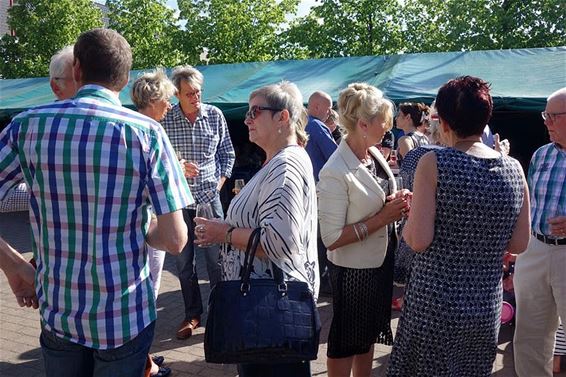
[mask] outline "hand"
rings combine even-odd
[[[553,217],[548,220],[548,224],[550,224],[550,231],[551,231],[550,235],[557,237],[566,237],[566,216],[555,216],[557,217]]]
[[[200,245],[208,245],[222,243],[224,242],[226,233],[229,228],[229,224],[224,221],[220,219],[207,219],[200,217],[195,217],[194,220],[196,224],[195,229],[195,235],[196,239],[194,240],[195,244]]]
[[[509,155],[510,149],[510,143],[508,139],[500,140],[500,136],[498,133],[494,134],[494,149],[499,152],[500,152],[505,155]]]
[[[189,162],[183,159],[179,161],[183,169],[185,177],[188,178],[193,178],[199,175],[199,169],[197,164],[193,162]]]
[[[19,306],[24,307],[33,307],[34,309],[38,309],[38,302],[34,286],[35,276],[35,268],[30,264],[22,260],[14,270],[5,272],[8,279],[8,282],[18,302]]]
[[[397,193],[387,197],[387,200],[384,206],[379,213],[384,215],[387,223],[390,223],[401,220],[408,212],[410,208],[409,205],[408,200],[405,196],[401,195],[398,197],[396,197]],[[409,192],[407,190],[403,190],[399,192],[405,191]]]

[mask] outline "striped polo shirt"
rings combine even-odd
[[[166,134],[158,123],[138,113],[122,107],[114,93],[100,86],[89,85],[82,87],[75,98],[38,107],[18,115],[0,135],[0,200],[12,186],[23,178],[30,190],[30,220],[32,232],[32,249],[37,263],[36,288],[43,327],[62,338],[95,349],[110,349],[118,347],[135,337],[156,318],[156,313],[145,240],[150,221],[150,205],[158,215],[176,211],[194,202]]]
[[[559,216],[566,216],[566,150],[553,143],[549,143],[539,148],[534,154],[529,165],[528,178],[528,182],[530,193],[532,230],[539,234],[550,235],[550,227],[548,223],[548,218]]]

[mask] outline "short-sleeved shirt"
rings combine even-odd
[[[187,178],[191,191],[195,197],[197,203],[211,202],[216,195],[217,184],[221,177],[230,178],[235,159],[235,152],[231,140],[226,121],[220,109],[214,106],[202,104],[198,116],[193,124],[185,116],[179,104],[176,104],[161,122],[173,146],[178,153],[179,157],[191,162],[195,162],[199,168],[199,175],[193,178]],[[195,209],[196,204],[189,207]]]
[[[12,186],[23,178],[30,192],[30,222],[32,233],[32,248],[37,265],[36,288],[43,326],[57,336],[93,349],[110,349],[118,347],[135,337],[157,317],[147,256],[146,237],[150,221],[149,205],[159,215],[175,211],[192,203],[193,199],[168,138],[159,124],[147,117],[123,107],[114,93],[98,85],[86,85],[80,89],[75,98],[38,107],[18,115],[0,135],[0,199]]]
[[[530,194],[531,216],[531,226],[533,231],[545,235],[550,235],[550,226],[547,219],[558,216],[566,216],[566,150],[554,143],[550,143],[541,147],[533,154],[528,171],[528,182]]]

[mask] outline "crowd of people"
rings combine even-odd
[[[40,342],[47,376],[166,376],[171,373],[162,356],[150,355],[161,275],[166,252],[175,257],[185,311],[175,337],[187,340],[200,325],[204,309],[194,260],[198,252],[204,255],[212,289],[220,281],[240,279],[251,234],[260,227],[260,240],[251,271],[251,279],[271,279],[275,268],[282,271],[286,280],[306,282],[316,300],[319,293],[331,299],[333,312],[328,339],[327,362],[328,376],[370,376],[375,343],[392,345],[387,376],[490,376],[496,355],[501,313],[503,262],[511,253],[516,260],[513,282],[516,297],[515,368],[519,377],[548,376],[561,365],[553,359],[553,350],[563,347],[555,334],[566,311],[566,87],[549,95],[543,117],[551,141],[534,152],[527,176],[497,134],[485,139],[493,109],[489,83],[469,75],[448,80],[439,90],[434,104],[404,103],[397,106],[379,89],[367,83],[351,83],[338,94],[336,111],[330,94],[315,90],[308,99],[306,109],[298,86],[285,81],[253,90],[245,120],[250,140],[266,154],[261,168],[239,191],[224,214],[219,192],[231,176],[236,156],[224,114],[219,108],[200,102],[205,77],[192,66],[175,67],[170,78],[159,68],[134,80],[130,94],[137,111],[122,107],[117,95],[128,84],[133,55],[126,39],[111,29],[94,29],[81,34],[74,46],[63,49],[52,58],[49,83],[58,101],[31,109],[16,116],[0,135],[0,202],[17,191],[29,209],[34,266],[0,238],[0,265],[20,305],[39,309],[41,324]],[[310,362],[274,363],[239,363],[239,376],[311,376]],[[391,331],[392,309],[402,310],[396,334]],[[199,216],[196,206],[209,203],[213,213],[207,218]],[[393,299],[393,282],[404,285],[403,299]],[[391,131],[394,124],[405,133],[395,142]]]

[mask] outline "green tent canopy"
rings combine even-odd
[[[566,46],[549,48],[430,53],[355,57],[211,65],[197,67],[204,75],[203,102],[213,104],[222,109],[228,119],[243,119],[245,113],[250,92],[264,85],[286,80],[296,83],[303,94],[305,101],[313,91],[322,90],[330,94],[335,101],[340,91],[352,82],[367,82],[380,88],[393,101],[419,101],[430,103],[434,98],[439,87],[449,79],[463,75],[477,76],[491,83],[496,110],[540,111],[544,109],[547,95],[566,85]],[[48,78],[0,80],[0,116],[6,116],[55,99],[50,89]],[[124,106],[133,107],[129,94],[130,85],[142,71],[132,71],[129,85],[119,95]]]

